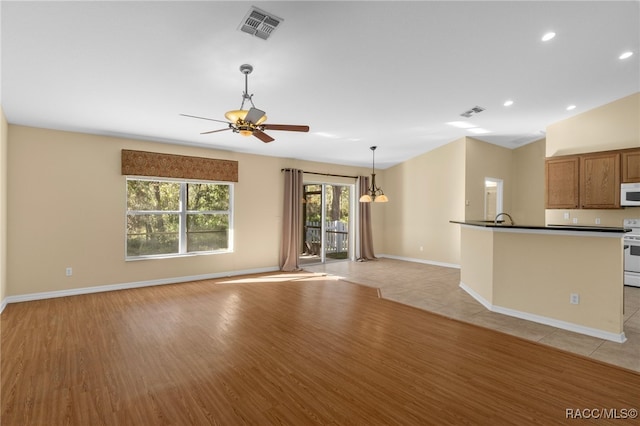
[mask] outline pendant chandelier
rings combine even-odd
[[[380,187],[377,187],[375,179],[375,151],[377,146],[370,147],[372,152],[373,160],[372,165],[371,184],[366,193],[360,197],[359,202],[388,202],[388,198]]]

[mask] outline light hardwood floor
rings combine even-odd
[[[0,317],[0,424],[5,425],[271,425],[445,425],[564,424],[575,410],[612,409],[608,412],[627,417],[640,407],[640,374],[512,336],[445,317],[379,297],[377,289],[314,273],[280,274],[276,273],[144,288],[12,304],[8,305]],[[634,424],[632,419],[603,420],[601,424]]]
[[[624,329],[627,341],[621,344],[536,323],[488,311],[485,307],[475,300],[459,287],[460,279],[459,269],[431,265],[385,258],[380,258],[370,262],[330,262],[325,264],[305,265],[305,269],[341,277],[346,280],[378,288],[382,297],[432,312],[527,339],[640,372],[640,288],[624,286]]]

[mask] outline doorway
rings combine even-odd
[[[485,209],[484,220],[494,220],[497,214],[503,212],[503,181],[502,179],[486,177],[484,185],[485,205]]]
[[[351,228],[351,218],[354,207],[352,198],[353,190],[353,185],[346,185],[323,183],[303,184],[303,217],[302,223],[303,229],[302,236],[303,240],[299,264],[322,263],[341,260],[352,259],[353,240]]]

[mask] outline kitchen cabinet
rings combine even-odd
[[[620,183],[621,179],[620,164],[620,158],[621,156],[619,152],[602,152],[596,153],[580,155],[580,190],[580,208],[609,209],[620,208]]]
[[[640,149],[635,149],[621,152],[622,174],[622,183],[636,183],[640,182]]]
[[[545,207],[548,209],[574,209],[579,207],[579,178],[580,156],[564,156],[562,157],[548,158],[545,162]]]

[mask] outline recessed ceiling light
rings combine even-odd
[[[571,105],[567,106],[566,110],[570,111],[576,108],[576,105]]]
[[[512,100],[508,100],[506,101],[505,101],[503,105],[506,107],[513,105],[514,102]]]
[[[626,59],[632,56],[633,54],[633,52],[629,51],[622,53],[619,57],[620,60]]]
[[[445,124],[455,127],[465,129],[476,127],[474,124],[468,122],[460,121],[454,121],[452,122],[448,122]]]
[[[490,132],[492,131],[481,128],[475,127],[476,128],[472,128],[466,129],[470,132],[476,134],[481,134],[492,133]]]
[[[549,32],[545,34],[544,34],[541,40],[545,42],[550,40],[554,38],[556,35],[556,33],[554,32]]]

